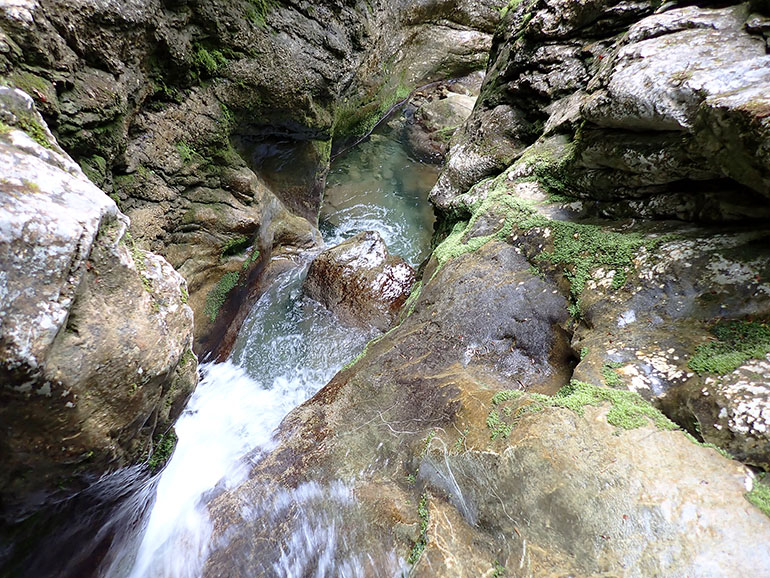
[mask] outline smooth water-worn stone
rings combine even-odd
[[[311,264],[303,287],[308,296],[320,302],[339,317],[343,323],[356,326],[375,327],[384,331],[390,327],[408,298],[415,280],[415,270],[400,257],[390,256],[382,237],[375,231],[364,231],[342,243],[319,254]]]
[[[26,514],[53,496],[65,498],[108,471],[147,459],[156,440],[170,428],[197,382],[196,359],[192,352],[192,312],[186,304],[187,292],[183,278],[160,256],[138,249],[127,234],[128,221],[112,200],[88,180],[80,169],[58,146],[26,94],[0,86],[0,248],[0,422],[0,449],[4,464],[0,478],[0,515],[7,520]]]

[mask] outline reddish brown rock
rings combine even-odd
[[[384,331],[392,324],[409,295],[415,279],[415,270],[400,257],[390,256],[382,237],[376,231],[365,231],[340,244],[321,253],[312,263],[304,287],[306,294],[337,314],[343,323],[356,326],[375,327]]]

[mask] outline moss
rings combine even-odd
[[[250,255],[244,262],[242,266],[242,270],[246,270],[251,265],[259,259],[261,254],[260,250],[256,247],[253,247]]]
[[[419,281],[413,285],[413,286],[409,296],[405,302],[403,308],[404,311],[406,311],[406,317],[412,314],[422,290],[422,281]]]
[[[423,493],[418,506],[418,514],[420,522],[420,530],[418,539],[413,546],[409,556],[407,562],[412,565],[416,564],[419,560],[427,544],[427,532],[429,525],[429,515],[428,498],[427,493]]]
[[[223,246],[221,252],[221,257],[225,257],[241,253],[250,246],[251,243],[248,237],[241,235],[227,240]]]
[[[581,361],[586,358],[589,353],[589,347],[585,346],[583,347],[582,347],[579,354],[579,358]]]
[[[616,388],[624,385],[616,369],[622,365],[622,363],[605,363],[602,367],[601,371],[604,382],[608,387]]]
[[[194,48],[192,64],[197,75],[215,76],[221,69],[228,64],[228,60],[222,52],[214,49],[210,50],[200,45],[196,45]]]
[[[247,10],[247,17],[251,23],[260,28],[264,27],[266,23],[267,17],[272,10],[279,4],[274,0],[249,0],[250,5]]]
[[[239,273],[235,272],[231,272],[225,274],[211,291],[207,294],[205,303],[204,312],[211,322],[215,321],[217,316],[229,293],[238,283],[239,277]]]
[[[18,116],[15,120],[16,127],[23,131],[35,141],[42,146],[49,149],[53,148],[51,143],[48,139],[45,129],[41,123],[37,119],[30,115],[28,116]]]
[[[177,437],[173,429],[171,429],[163,435],[156,438],[154,447],[148,460],[147,465],[153,473],[157,472],[167,463],[174,451],[177,441]]]
[[[514,9],[520,4],[522,0],[509,0],[508,4],[500,9],[499,13],[501,19],[506,18],[505,17],[509,11]]]
[[[752,504],[760,509],[765,515],[770,516],[770,487],[764,482],[765,474],[756,480],[755,480],[751,491],[745,494],[746,499]]]
[[[651,422],[659,429],[674,430],[679,427],[636,393],[624,390],[617,390],[573,380],[553,396],[538,394],[528,394],[515,390],[506,390],[499,392],[492,398],[493,407],[487,419],[487,425],[491,431],[493,441],[499,437],[507,438],[522,416],[529,413],[535,413],[550,407],[559,407],[569,409],[582,416],[586,405],[599,406],[607,401],[612,405],[606,417],[609,424],[622,429],[633,429],[644,426]],[[509,401],[518,401],[517,407],[512,412],[503,412],[505,416],[512,419],[505,421],[498,410],[502,404]]]
[[[181,285],[180,287],[181,299],[180,299],[183,304],[187,304],[189,299],[189,293],[186,286],[185,285]]]
[[[542,251],[534,259],[561,267],[570,284],[571,294],[576,305],[594,271],[600,267],[614,272],[611,287],[617,289],[623,286],[633,268],[633,257],[642,248],[652,251],[664,242],[671,240],[670,236],[646,237],[637,233],[620,233],[606,230],[600,226],[549,219],[537,213],[532,203],[518,198],[509,192],[506,173],[492,181],[483,181],[475,186],[492,186],[484,201],[471,208],[472,216],[469,221],[456,223],[448,237],[433,251],[441,267],[449,260],[464,254],[475,251],[494,239],[505,240],[516,231],[524,232],[537,228],[549,231],[552,249]],[[496,232],[485,236],[467,237],[480,218],[493,216],[502,223]],[[579,307],[575,306],[571,312],[575,318],[581,318]]]
[[[180,359],[178,364],[180,368],[185,368],[194,363],[195,361],[195,356],[192,350],[188,348],[184,353]]]
[[[107,178],[107,162],[105,158],[99,155],[94,155],[94,156],[81,160],[80,163],[81,168],[90,181],[98,186],[102,186]]]
[[[736,369],[745,362],[751,359],[763,359],[770,351],[770,327],[767,320],[758,321],[726,321],[718,323],[710,329],[716,340],[699,346],[689,362],[689,368],[700,374],[709,373],[724,375]]]
[[[499,562],[495,562],[492,573],[490,578],[504,578],[506,575],[506,571],[505,567],[500,564]]]
[[[365,136],[371,132],[381,120],[385,116],[397,105],[408,98],[411,91],[403,82],[399,82],[394,88],[390,88],[385,82],[376,90],[372,96],[358,99],[353,99],[344,103],[336,109],[333,130],[333,138],[353,138]]]
[[[190,162],[197,154],[195,150],[185,141],[181,141],[176,144],[176,148],[183,162],[186,163]]]

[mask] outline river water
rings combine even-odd
[[[175,427],[178,438],[176,449],[165,469],[124,506],[127,512],[149,512],[135,518],[128,531],[115,540],[121,544],[108,556],[108,563],[102,575],[112,578],[191,578],[199,575],[209,552],[211,528],[206,507],[207,492],[236,487],[245,479],[249,465],[242,457],[271,450],[273,432],[285,415],[320,389],[378,333],[339,325],[336,317],[315,302],[303,296],[301,287],[312,255],[302,265],[283,274],[258,301],[244,323],[229,361],[202,366],[202,379]],[[428,255],[434,217],[426,197],[437,176],[437,168],[412,161],[397,141],[384,134],[375,134],[334,162],[329,175],[319,225],[328,247],[367,229],[380,232],[392,254],[401,255],[415,267]],[[288,550],[287,559],[275,560],[276,575],[301,577],[309,569]],[[313,571],[314,576],[336,576],[333,564]],[[329,529],[314,528],[318,535],[329,536]]]

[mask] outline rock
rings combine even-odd
[[[457,82],[452,85],[463,93],[450,91],[441,83],[430,91],[422,92],[410,101],[406,115],[409,119],[403,130],[405,142],[412,156],[420,160],[437,163],[443,161],[452,135],[471,113],[478,94],[468,94],[467,83]],[[468,77],[471,82],[473,77]]]
[[[311,264],[304,285],[304,290],[308,296],[320,302],[339,317],[343,323],[365,327],[375,327],[383,331],[390,327],[408,298],[415,280],[415,271],[402,258],[389,255],[382,237],[375,231],[365,231],[336,246],[322,252]]]
[[[187,292],[183,278],[160,256],[138,249],[127,234],[129,222],[109,197],[88,181],[82,171],[58,146],[27,95],[15,89],[0,87],[0,262],[0,382],[0,444],[4,465],[0,480],[0,515],[6,522],[28,514],[49,499],[67,497],[105,473],[146,459],[153,449],[153,442],[171,427],[197,382],[196,359],[192,352],[192,312],[186,304]]]
[[[382,115],[417,86],[483,68],[504,0],[485,1],[428,0],[409,5],[386,0],[367,3],[326,0],[309,4],[264,2],[210,3],[151,0],[118,5],[107,2],[41,0],[0,6],[0,71],[14,85],[29,91],[62,145],[81,165],[91,179],[115,198],[133,223],[131,233],[140,247],[163,255],[187,279],[196,321],[195,350],[205,356],[226,357],[235,332],[269,277],[271,255],[286,256],[319,246],[317,218],[334,136],[340,140],[365,134]],[[281,170],[291,157],[292,171]]]
[[[235,567],[254,572],[268,571],[265,561],[279,559],[283,565],[304,571],[317,565],[310,553],[324,545],[330,555],[326,571],[339,573],[353,563],[390,574],[406,571],[417,576],[512,575],[722,575],[766,566],[770,561],[756,542],[770,536],[770,520],[743,497],[754,482],[750,470],[710,449],[699,446],[635,394],[575,382],[555,396],[530,393],[534,390],[552,393],[569,380],[572,359],[568,344],[566,303],[553,279],[535,275],[514,236],[504,242],[488,236],[499,227],[499,212],[455,233],[427,266],[421,290],[397,327],[368,346],[364,356],[286,418],[277,436],[277,447],[253,465],[248,482],[213,498],[209,506],[215,530],[215,545],[202,575],[217,576]]]

